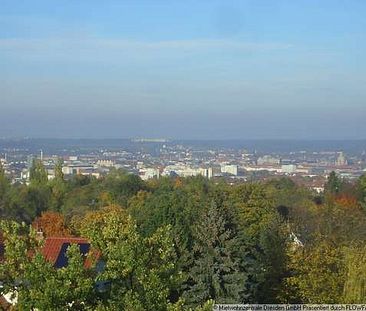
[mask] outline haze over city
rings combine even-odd
[[[1,0],[0,23],[0,137],[82,137],[87,138],[158,137],[200,139],[284,139],[364,139],[366,128],[365,82],[366,22],[364,16],[366,1],[136,1],[19,1]]]

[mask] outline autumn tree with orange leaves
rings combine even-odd
[[[42,213],[40,217],[38,217],[33,221],[32,226],[38,231],[42,231],[45,237],[55,236],[62,237],[66,236],[70,236],[71,234],[70,230],[66,227],[65,219],[63,215],[56,212],[48,211]]]

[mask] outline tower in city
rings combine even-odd
[[[338,156],[335,162],[336,166],[344,166],[348,164],[345,154],[343,152],[339,152]]]

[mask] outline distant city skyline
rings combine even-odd
[[[43,0],[21,1],[0,0],[0,137],[113,138],[141,137],[183,139],[366,139],[366,18],[366,1],[345,1],[263,1],[259,0],[237,1],[129,1],[59,1],[55,3]]]

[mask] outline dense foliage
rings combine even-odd
[[[289,179],[283,178],[261,183],[247,183],[236,185],[215,182],[202,178],[165,178],[144,182],[136,176],[117,170],[100,179],[84,176],[77,176],[65,181],[59,162],[55,179],[48,181],[41,163],[36,161],[32,167],[29,185],[11,185],[0,166],[0,196],[1,230],[5,244],[5,257],[0,266],[0,278],[3,285],[3,293],[17,293],[19,310],[36,308],[42,310],[209,310],[213,302],[222,303],[366,303],[366,175],[353,183],[342,180],[335,174],[331,174],[324,194],[320,195],[298,186]],[[40,228],[46,236],[80,236],[90,239],[92,250],[87,267],[75,244],[68,249],[69,265],[58,270],[45,260],[41,253],[42,242],[35,233]]]

